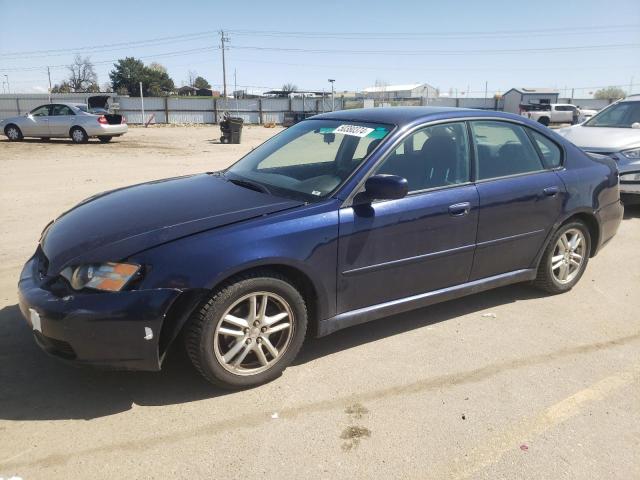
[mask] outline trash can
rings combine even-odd
[[[220,127],[222,134],[220,138],[221,143],[241,144],[241,136],[243,124],[243,119],[238,117],[228,117],[220,122]]]

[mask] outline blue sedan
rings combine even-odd
[[[44,229],[35,255],[26,263],[19,281],[20,307],[39,345],[53,355],[81,363],[127,369],[158,370],[170,346],[180,333],[193,364],[211,383],[230,388],[253,386],[276,378],[295,359],[307,335],[322,336],[350,326],[516,282],[529,282],[552,295],[568,291],[581,279],[589,260],[615,235],[623,214],[617,169],[612,159],[591,157],[549,129],[518,116],[488,111],[419,107],[351,110],[322,114],[297,124],[261,145],[226,170],[145,183],[96,195],[67,211]]]

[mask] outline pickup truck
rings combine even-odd
[[[580,117],[580,111],[577,106],[570,104],[520,104],[520,114],[523,116],[547,126],[551,124],[558,124],[567,123],[572,124],[577,123]]]

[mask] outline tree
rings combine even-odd
[[[81,57],[80,55],[76,55],[73,64],[68,67],[70,74],[68,81],[69,86],[73,92],[96,92],[100,90],[97,83],[97,76],[89,57]]]
[[[288,94],[295,92],[299,89],[298,88],[295,84],[291,83],[285,83],[284,85],[283,83],[282,89],[283,93]]]
[[[196,87],[194,86],[197,75],[196,71],[190,70],[188,72],[188,85],[192,87]]]
[[[152,62],[149,66],[148,68],[155,71],[167,74],[167,69],[161,64],[157,62]]]
[[[59,84],[55,84],[51,89],[51,93],[72,93],[72,90],[70,84],[66,81],[64,81]]]
[[[622,88],[616,87],[611,86],[609,87],[600,89],[595,92],[594,97],[596,99],[616,100],[625,97],[625,92]]]
[[[132,57],[128,57],[119,60],[114,66],[114,70],[109,73],[113,90],[120,94],[128,94],[132,96],[140,96],[140,82],[142,82],[142,88],[144,96],[158,96],[168,93],[174,89],[174,83],[167,73],[162,71],[145,66],[143,62]]]
[[[207,80],[201,76],[197,76],[194,81],[192,86],[198,89],[209,89],[212,87],[211,86]]]

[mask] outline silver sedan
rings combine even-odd
[[[84,104],[62,103],[56,103],[39,106],[23,116],[13,117],[0,121],[0,129],[10,141],[18,141],[25,137],[54,138],[71,138],[74,143],[86,143],[90,137],[96,137],[103,143],[109,142],[113,137],[125,134],[128,129],[125,118],[121,115],[113,114],[95,114],[90,112]]]

